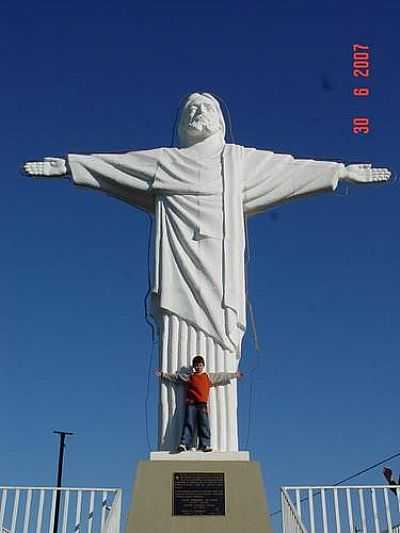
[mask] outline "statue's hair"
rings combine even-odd
[[[204,97],[208,99],[213,103],[217,110],[219,116],[219,120],[221,127],[223,137],[225,138],[226,127],[225,124],[224,116],[222,112],[221,107],[218,100],[212,94],[205,92],[200,93],[196,92],[189,95],[184,102],[179,114],[177,131],[180,142],[182,141],[183,136],[183,132],[181,131],[182,125],[182,118],[184,113],[186,109],[192,102],[194,100],[200,97]]]

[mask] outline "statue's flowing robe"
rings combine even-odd
[[[152,286],[152,314],[160,328],[160,368],[166,372],[173,372],[189,366],[194,355],[205,355],[207,370],[211,372],[231,372],[237,369],[242,338],[246,327],[244,254],[245,244],[244,217],[255,214],[286,200],[324,190],[334,190],[337,186],[340,163],[295,159],[291,156],[224,143],[218,136],[214,136],[189,148],[163,148],[119,154],[69,155],[68,160],[74,184],[98,189],[154,214],[155,218],[153,279]],[[210,392],[210,418],[213,449],[234,451],[238,449],[236,381]],[[183,393],[175,384],[163,383],[161,387],[160,416],[160,449],[173,449],[179,441],[183,417]]]

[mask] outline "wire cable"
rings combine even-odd
[[[150,392],[150,384],[152,371],[154,352],[155,345],[157,344],[157,334],[155,326],[150,314],[149,303],[151,296],[152,283],[151,282],[151,248],[153,229],[153,216],[149,213],[149,227],[148,236],[147,259],[147,265],[148,289],[144,298],[144,310],[145,320],[151,329],[151,350],[147,373],[147,380],[144,404],[145,426],[145,433],[148,450],[151,451],[151,447],[149,431],[149,415],[148,411]]]
[[[220,104],[221,109],[223,116],[225,120],[226,131],[228,134],[230,143],[234,144],[235,142],[233,131],[231,116],[229,109],[225,101],[220,97],[214,93],[213,92],[209,92]]]
[[[245,241],[246,244],[245,249],[245,276],[246,298],[246,303],[249,310],[250,320],[253,335],[253,339],[256,353],[254,366],[249,370],[250,378],[250,384],[249,399],[247,423],[247,429],[245,443],[245,449],[248,449],[250,439],[253,416],[255,393],[255,373],[258,367],[260,360],[261,350],[258,338],[256,326],[255,316],[249,293],[248,270],[251,258],[250,245],[249,239],[247,218],[245,215],[244,219]]]
[[[147,447],[149,452],[152,450],[151,446],[149,430],[149,412],[148,412],[150,393],[150,383],[152,372],[153,365],[154,349],[156,344],[153,340],[152,345],[151,354],[150,354],[148,367],[147,374],[147,378],[145,398],[144,406],[145,414],[145,431]]]

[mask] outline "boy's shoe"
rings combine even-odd
[[[201,451],[206,452],[211,452],[213,451],[211,447],[207,446],[204,447],[203,448],[202,446]]]
[[[185,445],[183,444],[179,444],[176,450],[177,453],[179,453],[187,451],[187,449]]]

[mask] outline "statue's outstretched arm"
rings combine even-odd
[[[297,159],[290,155],[256,150],[249,150],[246,154],[244,173],[246,177],[243,193],[243,201],[244,211],[250,215],[255,214],[285,201],[310,195],[324,191],[335,190],[339,180],[343,179],[354,182],[364,184],[389,181],[391,173],[387,168],[373,168],[371,164],[353,164],[347,165],[332,161],[324,161]]]
[[[26,162],[23,168],[25,173],[33,177],[60,177],[71,176],[73,184],[102,191],[109,195],[129,203],[129,204],[149,212],[154,212],[154,198],[152,192],[152,185],[163,149],[152,149],[154,150],[136,151],[121,153],[95,154],[69,154],[65,158],[47,157],[42,161],[34,161]]]
[[[70,171],[66,160],[62,158],[50,157],[45,157],[43,161],[36,161],[24,162],[23,169],[25,173],[31,176],[40,177],[64,177],[68,175]]]

